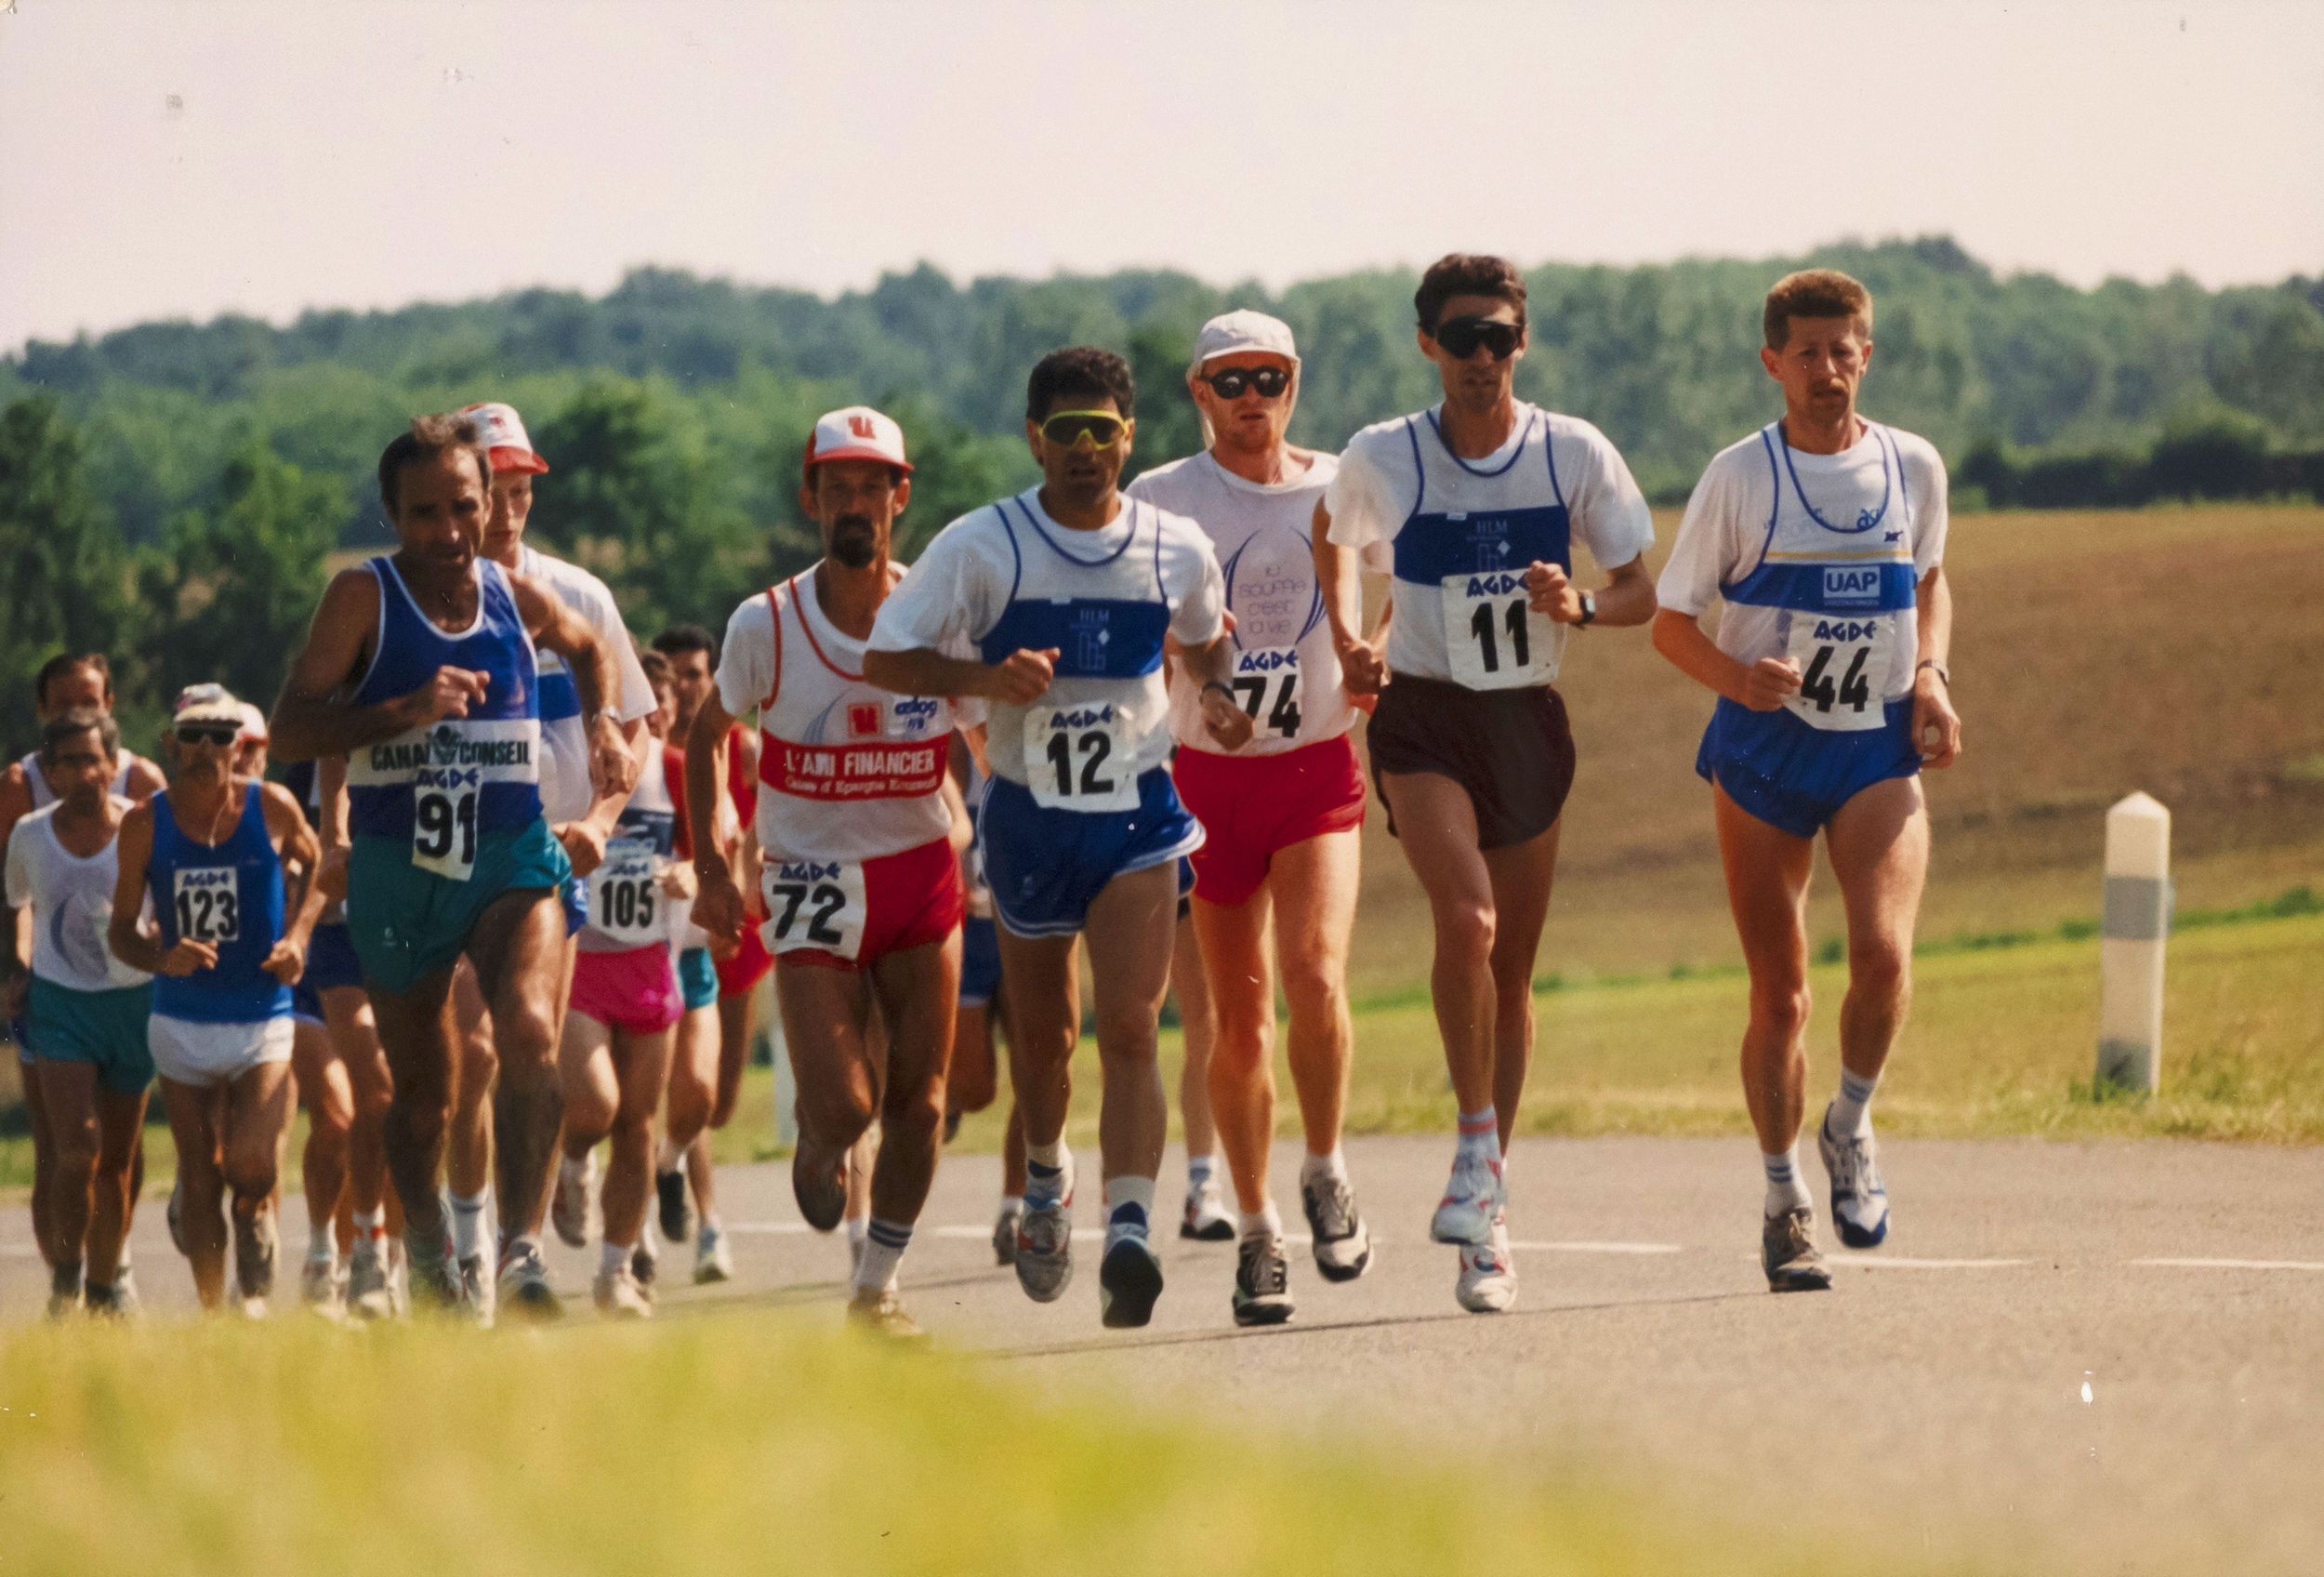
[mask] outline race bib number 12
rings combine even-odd
[[[764,867],[763,890],[770,917],[764,929],[766,944],[773,954],[816,948],[853,961],[861,948],[866,910],[866,895],[863,864],[856,862],[770,859]]]
[[[1523,572],[1499,570],[1476,574],[1446,576],[1441,582],[1447,658],[1454,680],[1471,690],[1492,690],[1543,684],[1556,679],[1565,636],[1565,627],[1531,608]]]
[[[1118,812],[1137,809],[1140,803],[1137,777],[1126,742],[1120,711],[1110,702],[1075,706],[1037,705],[1027,710],[1024,720],[1025,773],[1036,802],[1043,807],[1085,812]]]
[[[1787,652],[1802,671],[1802,687],[1784,705],[1818,730],[1854,732],[1876,729],[1884,723],[1884,696],[1895,649],[1897,620],[1895,615],[1821,615],[1793,612]]]

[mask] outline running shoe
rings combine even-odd
[[[918,1343],[927,1340],[927,1332],[905,1311],[900,1294],[893,1287],[876,1290],[857,1290],[852,1296],[846,1309],[846,1318],[851,1326],[893,1343]]]
[[[1230,1241],[1235,1238],[1235,1222],[1223,1205],[1220,1189],[1213,1180],[1189,1189],[1185,1197],[1180,1233],[1182,1239],[1207,1241]]]
[[[358,1319],[368,1321],[390,1319],[396,1312],[383,1240],[360,1233],[353,1243],[349,1260],[345,1296],[347,1310]]]
[[[651,1230],[641,1230],[637,1246],[633,1248],[629,1261],[630,1274],[650,1299],[654,1294],[658,1279],[658,1253],[653,1246]]]
[[[125,1315],[133,1315],[141,1311],[141,1302],[136,1284],[134,1270],[127,1258],[127,1246],[125,1242],[112,1291],[116,1311]]]
[[[1496,1216],[1489,1241],[1482,1245],[1462,1244],[1459,1249],[1459,1271],[1456,1286],[1456,1299],[1460,1307],[1471,1313],[1504,1313],[1516,1302],[1518,1280],[1510,1249],[1504,1212]]]
[[[846,1209],[847,1154],[843,1149],[825,1160],[817,1158],[802,1138],[794,1153],[792,1167],[794,1196],[803,1219],[817,1232],[830,1232],[839,1225]]]
[[[431,1252],[416,1251],[406,1241],[403,1263],[408,1307],[416,1313],[441,1315],[475,1314],[466,1276],[461,1266],[455,1261],[447,1237]],[[482,1316],[482,1324],[490,1324],[489,1313]]]
[[[237,1214],[232,1219],[235,1276],[239,1291],[244,1299],[263,1302],[273,1290],[278,1247],[275,1208],[271,1200],[263,1202],[258,1210],[246,1217]]]
[[[1487,1248],[1491,1244],[1493,1226],[1506,1201],[1501,1164],[1498,1159],[1457,1157],[1444,1194],[1431,1222],[1430,1236],[1433,1241]]]
[[[734,1277],[734,1267],[730,1245],[723,1228],[705,1219],[696,1236],[697,1253],[693,1275],[694,1284],[705,1285],[726,1282]]]
[[[1018,1233],[1023,1214],[1022,1206],[1012,1205],[1004,1208],[997,1213],[992,1236],[992,1245],[997,1264],[1003,1266],[1012,1265],[1015,1259]]]
[[[666,1239],[673,1244],[685,1242],[693,1229],[693,1207],[684,1168],[657,1173],[655,1182],[660,1228]]]
[[[1266,1326],[1283,1323],[1292,1319],[1295,1304],[1287,1290],[1287,1261],[1281,1235],[1261,1231],[1243,1238],[1237,1249],[1237,1268],[1232,1304],[1235,1321],[1239,1326]]]
[[[1368,1266],[1371,1250],[1367,1229],[1358,1211],[1351,1182],[1332,1173],[1318,1173],[1301,1181],[1301,1203],[1311,1230],[1314,1255],[1318,1271],[1327,1281],[1343,1282],[1361,1277]]]
[[[46,1315],[49,1319],[60,1321],[70,1319],[81,1311],[84,1305],[84,1290],[77,1285],[70,1290],[52,1290],[46,1305]]]
[[[511,1300],[512,1311],[523,1319],[538,1321],[554,1320],[563,1313],[561,1303],[550,1283],[545,1261],[538,1246],[528,1239],[520,1239],[502,1251],[497,1276],[499,1289]]]
[[[1876,1146],[1868,1128],[1860,1134],[1840,1137],[1832,1134],[1829,1106],[1818,1129],[1818,1150],[1830,1181],[1830,1206],[1836,1230],[1842,1243],[1850,1249],[1872,1249],[1883,1243],[1889,1229],[1889,1206],[1884,1184],[1878,1170]]]
[[[593,1282],[593,1296],[597,1308],[607,1318],[622,1320],[639,1320],[651,1319],[654,1311],[652,1300],[637,1281],[628,1264],[615,1270],[600,1270]]]
[[[1797,1207],[1765,1219],[1763,1233],[1763,1265],[1772,1292],[1828,1290],[1831,1283],[1830,1271],[1815,1243],[1813,1209]]]
[[[588,1245],[589,1201],[598,1183],[598,1166],[595,1149],[590,1150],[577,1173],[561,1160],[557,1168],[550,1206],[550,1222],[560,1239],[571,1248],[584,1248]]]
[[[327,1319],[337,1319],[345,1317],[344,1285],[337,1260],[318,1260],[310,1256],[302,1262],[300,1277],[300,1296],[302,1304]]]
[[[262,1321],[269,1319],[271,1313],[267,1299],[257,1296],[244,1296],[239,1299],[239,1311],[244,1319],[252,1321]]]
[[[1144,1327],[1150,1320],[1153,1307],[1163,1288],[1162,1265],[1142,1231],[1111,1232],[1099,1272],[1102,1323],[1108,1328],[1125,1329]],[[1023,1262],[1021,1250],[1019,1267],[1022,1278]]]
[[[497,1291],[490,1264],[479,1252],[457,1260],[456,1271],[462,1305],[468,1309],[480,1328],[491,1329],[496,1318]]]
[[[133,1289],[127,1288],[118,1279],[112,1287],[91,1282],[86,1289],[86,1308],[92,1318],[125,1320],[134,1318],[140,1307]]]
[[[1013,1266],[1022,1289],[1036,1302],[1050,1303],[1062,1296],[1072,1279],[1070,1199],[1054,1200],[1028,1199],[1017,1223]]]

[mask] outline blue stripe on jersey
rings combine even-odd
[[[1524,570],[1535,559],[1570,568],[1570,520],[1566,510],[1559,504],[1527,508],[1490,510],[1460,514],[1415,513],[1399,532],[1393,546],[1393,575],[1398,579],[1434,589],[1447,576]]]
[[[1159,669],[1171,614],[1166,604],[1132,599],[1074,599],[1010,602],[995,626],[979,642],[983,661],[997,665],[1018,649],[1057,649],[1054,677],[1122,680],[1142,677]]]
[[[1916,567],[1908,562],[1764,563],[1740,581],[1721,588],[1728,602],[1811,612],[1838,614],[1902,611],[1915,606]]]
[[[486,673],[486,695],[467,714],[471,721],[537,720],[541,715],[541,689],[536,680],[536,656],[501,565],[478,559],[480,603],[478,617],[469,631],[456,637],[446,633],[422,614],[390,557],[382,555],[366,564],[382,587],[378,649],[353,698],[357,706],[374,705],[406,696],[431,682],[439,667],[455,666]],[[380,785],[349,785],[350,830],[353,834],[406,840],[413,834],[414,788],[409,781]],[[534,782],[488,782],[481,785],[476,821],[478,833],[521,828],[542,815],[536,763]]]
[[[290,1013],[292,992],[261,967],[284,932],[285,902],[283,868],[266,827],[260,784],[251,783],[232,835],[216,847],[196,842],[179,828],[167,789],[152,798],[153,842],[146,880],[165,947],[175,947],[185,925],[196,939],[214,941],[218,950],[216,966],[183,977],[154,976],[152,1012],[205,1024],[257,1022]]]
[[[544,723],[580,716],[582,709],[576,683],[570,670],[561,665],[548,666],[548,655],[543,654],[541,668],[537,675],[539,715]]]

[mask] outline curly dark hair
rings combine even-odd
[[[1521,324],[1526,313],[1526,286],[1521,274],[1508,259],[1489,255],[1455,253],[1440,258],[1424,272],[1414,298],[1419,328],[1433,336],[1446,302],[1461,296],[1487,297],[1506,301],[1515,308]]]
[[[1052,411],[1061,398],[1110,399],[1125,420],[1134,416],[1135,390],[1130,367],[1121,356],[1097,347],[1076,346],[1058,350],[1043,357],[1032,369],[1027,387],[1027,418],[1038,424]]]

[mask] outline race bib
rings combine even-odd
[[[864,868],[859,862],[770,859],[763,868],[763,891],[770,917],[762,933],[770,951],[776,953],[817,948],[853,961],[861,948],[866,910]]]
[[[1884,693],[1895,653],[1899,621],[1895,614],[1818,615],[1794,611],[1790,616],[1788,654],[1802,670],[1802,688],[1784,703],[1788,709],[1818,730],[1850,732],[1876,729],[1884,723]]]
[[[1136,775],[1126,741],[1121,710],[1110,702],[1072,706],[1037,705],[1026,711],[1023,727],[1025,767],[1029,787],[1037,802],[1044,807],[1082,812],[1119,812],[1138,809],[1140,802]]]
[[[239,940],[239,893],[235,869],[229,868],[179,868],[174,872],[173,896],[178,938],[213,944],[225,944]]]
[[[603,860],[590,875],[588,900],[589,927],[601,934],[629,947],[640,947],[664,938],[668,917],[664,910],[665,896],[660,886],[661,861],[650,845],[636,841],[617,840],[608,845]]]
[[[1255,735],[1271,735],[1287,740],[1296,737],[1301,727],[1301,673],[1298,649],[1294,646],[1237,649],[1228,686],[1253,722]]]
[[[477,807],[481,790],[476,785],[441,786],[431,784],[416,787],[414,793],[413,866],[450,880],[465,881],[472,875],[477,855]]]
[[[1472,690],[1493,690],[1543,684],[1556,678],[1566,633],[1565,627],[1531,608],[1523,571],[1496,571],[1444,576],[1441,582],[1446,643],[1451,673],[1456,682]]]
[[[352,788],[377,788],[409,783],[414,795],[413,863],[416,868],[450,880],[466,881],[472,874],[477,855],[479,798],[485,783],[538,784],[540,762],[540,724],[535,718],[495,720],[449,719],[350,752],[347,780]]]

